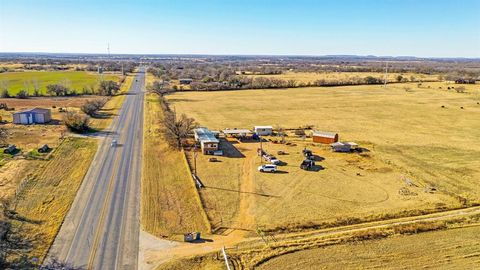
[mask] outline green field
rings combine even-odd
[[[5,85],[8,89],[10,95],[14,95],[23,89],[27,90],[31,95],[34,91],[34,85],[37,83],[41,94],[46,94],[46,86],[50,84],[65,84],[68,88],[80,91],[86,86],[90,87],[91,86],[96,87],[101,79],[119,81],[119,75],[106,74],[100,75],[95,73],[80,71],[30,71],[28,72],[9,72],[0,74],[0,86],[2,89]]]

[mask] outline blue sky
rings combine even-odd
[[[232,54],[274,54],[317,55],[340,54],[445,57],[480,57],[480,0],[332,0],[328,1],[298,0],[285,1],[279,0],[206,0],[202,1],[184,0],[156,1],[138,0],[132,1],[54,0],[0,0],[0,52],[65,52],[106,53],[108,42],[112,53],[153,53]]]

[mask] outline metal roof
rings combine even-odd
[[[222,133],[227,134],[248,134],[253,132],[247,129],[226,129],[222,131],[224,132]]]
[[[273,127],[271,126],[254,126],[254,129],[273,129]]]
[[[357,143],[351,142],[337,142],[330,144],[330,146],[335,147],[349,146],[350,147],[357,147],[358,145]]]
[[[34,109],[29,109],[21,111],[16,112],[13,114],[28,113],[46,113],[50,112],[50,109],[38,108],[32,108]]]
[[[208,142],[219,143],[219,141],[215,136],[215,134],[206,128],[205,127],[201,127],[194,130],[194,131],[197,137],[200,142]]]
[[[331,138],[336,138],[334,137],[338,134],[336,133],[331,132],[317,131],[313,131],[313,136],[317,136]]]

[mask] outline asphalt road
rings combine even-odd
[[[138,260],[140,194],[140,185],[142,164],[143,124],[143,110],[145,77],[144,69],[140,69],[127,94],[118,116],[114,119],[107,135],[101,142],[99,148],[60,230],[49,252],[46,262],[54,258],[61,262],[67,263],[74,267],[79,267],[87,269],[137,269]],[[118,145],[114,147],[110,146],[113,139],[118,140]]]

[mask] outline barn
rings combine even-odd
[[[338,141],[338,134],[336,133],[320,131],[313,131],[312,138],[313,138],[313,142],[317,143],[330,144],[334,143]]]
[[[13,123],[16,124],[25,124],[23,125],[32,124],[43,124],[51,121],[51,113],[50,109],[39,108],[35,108],[33,109],[32,109],[21,111],[14,113],[13,114]]]

